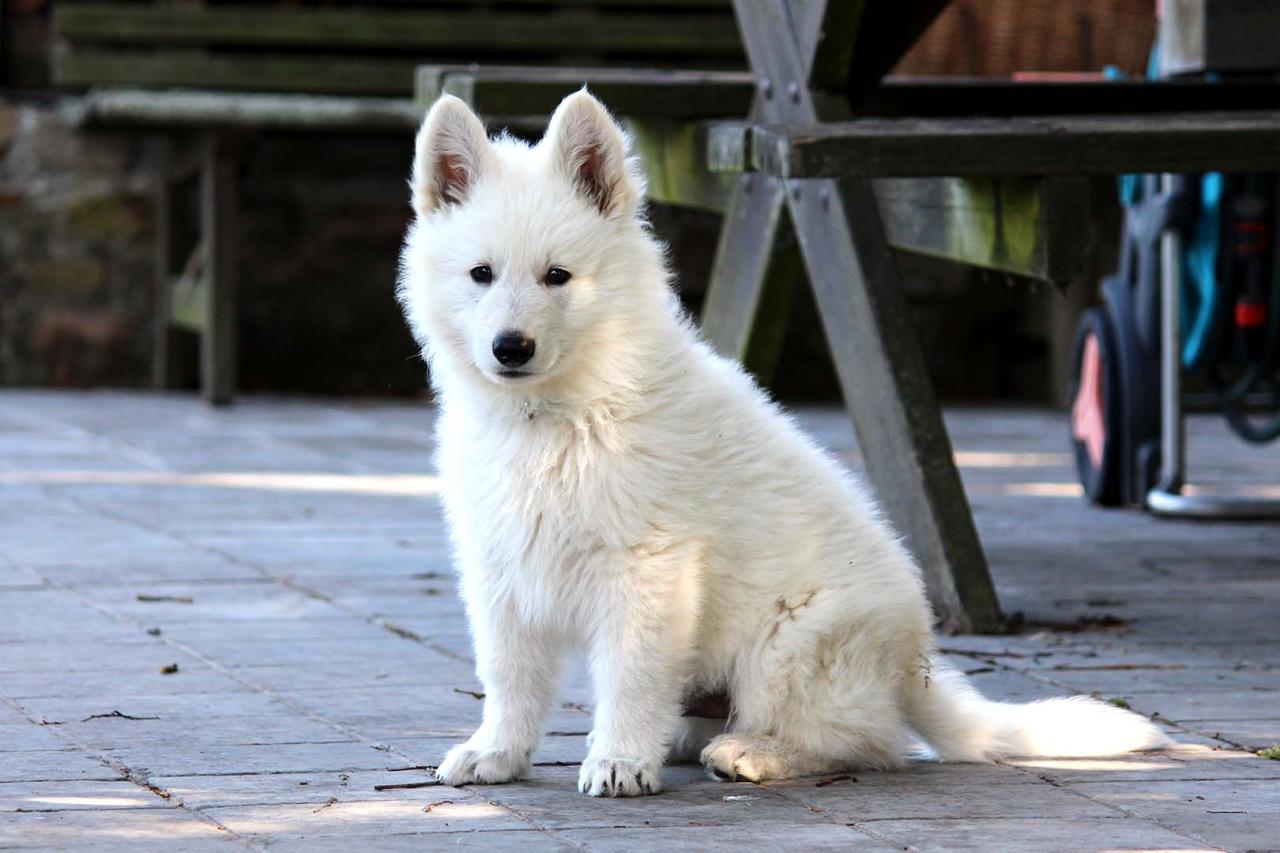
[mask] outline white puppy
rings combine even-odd
[[[1136,715],[1082,697],[1016,705],[988,701],[937,657],[920,573],[859,483],[797,428],[737,365],[711,352],[682,313],[669,285],[663,252],[642,218],[644,188],[621,132],[599,102],[583,91],[564,99],[539,145],[489,138],[465,103],[446,95],[433,106],[418,136],[411,191],[416,217],[404,243],[399,298],[427,359],[440,404],[438,462],[485,699],[483,722],[468,742],[452,749],[437,771],[448,785],[506,782],[526,775],[567,649],[586,650],[598,700],[590,748],[579,775],[582,792],[623,797],[660,790],[660,768],[671,750],[697,756],[717,777],[763,780],[859,766],[894,767],[916,732],[944,759],[982,761],[1008,754],[1093,755],[1150,747],[1166,741],[1154,726]],[[686,696],[726,691],[732,704],[728,723],[681,718]]]

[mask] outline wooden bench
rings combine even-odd
[[[53,7],[53,83],[67,91],[86,92],[78,114],[86,127],[131,128],[161,137],[167,167],[157,201],[157,264],[162,305],[156,329],[155,383],[166,384],[168,342],[171,325],[200,334],[202,389],[210,403],[229,403],[235,389],[238,172],[247,139],[260,132],[371,133],[412,134],[424,111],[412,101],[415,68],[425,60],[460,63],[483,55],[551,65],[569,63],[622,64],[635,68],[743,69],[746,63],[728,0],[504,0],[500,3],[441,0],[407,3],[397,0],[345,6],[319,6],[272,3],[81,2],[57,0]],[[194,245],[177,246],[175,186],[196,177],[200,213]]]
[[[409,130],[424,108],[395,100],[413,80],[405,61],[433,60],[415,75],[423,101],[444,90],[462,94],[488,116],[540,114],[582,82],[596,88],[617,112],[629,115],[658,199],[727,210],[704,313],[705,330],[716,347],[763,372],[777,356],[780,322],[800,277],[810,278],[873,485],[924,568],[937,613],[957,629],[995,630],[1001,623],[998,605],[915,336],[890,248],[896,246],[1052,280],[1069,279],[1079,267],[1087,226],[1087,197],[1079,180],[1045,173],[1102,171],[1142,159],[1101,158],[1123,121],[1052,147],[1057,160],[1034,161],[1038,143],[1086,126],[1089,115],[1059,125],[1028,117],[1002,138],[1003,121],[964,128],[936,117],[964,115],[951,93],[882,84],[882,77],[946,3],[942,0],[906,4],[811,0],[740,0],[735,9],[752,68],[750,77],[718,73],[742,64],[727,5],[709,0],[583,0],[557,3],[514,0],[490,7],[455,0],[406,8],[282,8],[63,3],[54,22],[64,42],[54,72],[62,84],[230,89],[235,93],[106,91],[90,94],[85,121],[202,130],[197,163],[203,189],[204,247],[185,262],[185,293],[201,287],[206,395],[217,402],[229,399],[233,374],[236,128]],[[1224,141],[1242,166],[1267,159],[1267,116],[1246,116],[1243,142]],[[477,56],[539,65],[506,67],[460,65]],[[1171,144],[1155,127],[1140,128],[1144,146]],[[1203,122],[1172,148],[1211,139]]]
[[[221,4],[154,2],[78,2],[61,0],[55,4],[53,26],[59,45],[52,64],[55,84],[76,87],[190,87],[203,89],[408,97],[412,93],[414,68],[428,58],[438,62],[469,62],[480,56],[514,58],[541,65],[589,64],[637,67],[744,68],[744,58],[731,6],[726,0],[505,0],[499,3],[446,0],[368,2],[349,6],[309,6],[289,4]]]

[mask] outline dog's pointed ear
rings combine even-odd
[[[584,89],[564,98],[550,120],[544,141],[550,147],[554,164],[564,172],[578,190],[606,216],[625,211],[629,212],[643,195],[642,181],[632,171],[628,161],[626,136],[599,101]]]
[[[450,204],[458,204],[463,201],[485,169],[491,166],[493,152],[482,123],[465,102],[451,95],[441,95],[430,109],[416,137],[414,166],[411,182],[413,208],[420,217]]]

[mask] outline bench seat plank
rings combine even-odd
[[[672,121],[672,103],[678,100],[689,118],[746,112],[754,93],[750,76],[729,72],[612,70],[608,69],[430,65],[419,67],[416,94],[425,106],[442,93],[456,94],[483,114],[511,127],[535,128],[563,96],[586,84],[629,124],[635,148],[648,172],[649,196],[655,201],[703,209],[724,210],[734,185],[730,176],[702,168],[712,145],[711,160],[744,156],[744,123]],[[1068,281],[1081,272],[1089,229],[1088,186],[1083,180],[1004,179],[943,177],[876,180],[874,186],[888,241],[896,249],[932,255],[983,268],[1054,282]]]
[[[418,68],[414,97],[427,104],[444,92],[464,99],[481,114],[492,116],[549,115],[563,98],[585,85],[616,114],[639,118],[656,117],[671,120],[725,117],[740,118],[747,116],[754,92],[754,79],[745,72],[691,70],[431,65]]]
[[[382,132],[411,133],[421,123],[426,108],[407,98],[385,98],[288,95],[172,90],[111,89],[89,92],[74,109],[73,116],[81,124],[121,127],[193,129],[230,128],[299,131]]]
[[[738,162],[746,162],[756,169],[783,177],[800,178],[849,176],[870,177],[973,175],[1004,176],[1051,174],[1111,174],[1139,172],[1261,171],[1280,166],[1280,110],[1238,112],[949,119],[870,119],[794,128],[754,127],[741,143],[749,148],[710,165],[728,169]],[[732,150],[730,141],[720,137],[713,150]],[[722,127],[716,133],[733,133]]]
[[[871,181],[888,241],[894,249],[934,256],[976,267],[1057,283],[1069,282],[1084,272],[1091,222],[1088,179],[1074,177],[959,177],[881,178]],[[649,121],[628,121],[635,150],[645,167],[649,198],[659,202],[716,211],[726,211],[738,176],[699,167],[711,132],[727,126],[723,123],[669,123]]]
[[[929,255],[988,270],[1000,271],[1060,284],[1068,282],[1084,273],[1091,227],[1088,179],[1076,177],[1027,178],[1015,177],[939,178],[882,178],[871,181],[888,241],[894,249]]]
[[[1212,82],[1199,79],[1140,80],[1077,82],[1039,81],[1028,82],[983,78],[960,78],[917,76],[890,77],[857,103],[856,112],[861,117],[997,117],[1057,115],[1136,114],[1280,109],[1280,84],[1266,80],[1230,78]]]
[[[109,87],[181,87],[239,91],[289,92],[350,95],[409,95],[416,63],[406,60],[353,57],[244,54],[208,54],[160,50],[152,52],[124,51],[78,50],[55,52],[52,71],[55,84],[66,88]]]

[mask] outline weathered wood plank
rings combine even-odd
[[[1087,186],[1082,183],[1010,179],[898,179],[875,184],[890,243],[896,248],[940,256],[968,264],[1051,281],[1067,281],[1080,270],[1088,231]],[[523,109],[548,115],[563,96],[586,83],[617,113],[638,116],[669,113],[668,102],[683,88],[739,87],[745,102],[755,91],[744,75],[733,73],[479,67],[455,70],[448,66],[422,66],[418,73],[417,97],[427,104],[444,91],[461,97],[487,115],[507,115]],[[703,167],[703,152],[727,138],[732,147],[709,154],[710,160],[729,155],[744,159],[744,148],[731,145],[744,138],[740,125],[637,121],[630,122],[635,151],[645,164],[651,200],[722,211],[735,182]]]
[[[650,199],[663,203],[714,211],[724,211],[738,176],[712,173],[703,166],[706,143],[706,126],[700,123],[628,119],[624,122],[630,134],[633,152],[642,162],[647,182],[647,194]]]
[[[896,249],[934,255],[978,267],[1008,272],[1048,281],[1067,281],[1080,272],[1089,231],[1088,188],[1084,181],[1014,177],[881,178],[872,181],[890,244]],[[743,125],[729,122],[707,124],[705,145],[708,171],[721,173],[739,170],[752,161],[752,135],[742,132]]]
[[[842,387],[876,493],[922,568],[935,609],[941,620],[960,630],[991,631],[1000,628],[1001,618],[985,560],[915,334],[901,282],[870,185],[864,181],[787,181],[787,201]],[[753,72],[762,80],[808,81],[815,31],[794,29],[789,18],[801,11],[799,3],[782,0],[734,0]],[[767,98],[763,88],[753,117],[780,124],[813,124],[820,114],[807,84]],[[804,12],[825,21],[825,2],[813,0]]]
[[[501,0],[502,5],[512,7],[529,6],[543,8],[549,5],[582,10],[599,9],[609,9],[615,7],[645,8],[656,7],[668,12],[674,9],[695,9],[732,12],[731,0]],[[474,6],[477,0],[428,0],[433,5]],[[422,5],[422,0],[384,0],[384,2],[410,6]]]
[[[634,52],[650,56],[691,53],[706,56],[741,57],[740,41],[730,14],[697,13],[673,15],[627,11],[585,15],[581,10],[505,11],[495,9],[425,10],[220,6],[185,4],[77,3],[54,6],[54,30],[72,42],[203,46],[228,44],[241,46],[404,49],[409,50],[461,50],[470,49],[565,52],[568,39],[595,52]]]
[[[176,51],[137,52],[71,51],[55,51],[53,59],[53,82],[60,87],[191,87],[256,92],[294,92],[322,94],[369,95],[409,95],[412,91],[415,63],[411,61],[355,58],[328,56],[210,55]]]
[[[872,182],[888,241],[896,249],[931,255],[965,264],[1053,282],[1067,282],[1083,272],[1090,231],[1089,190],[1086,179],[1074,178],[1027,179],[1023,178],[885,178]]]
[[[548,6],[586,11],[593,10],[609,10],[619,7],[634,9],[656,8],[666,12],[676,10],[704,10],[728,13],[732,11],[731,0],[501,0],[501,5],[511,7],[533,7],[544,9]],[[419,7],[423,5],[468,7],[476,5],[476,0],[414,0],[381,0],[382,5],[394,5],[410,7]]]
[[[122,127],[206,128],[213,127],[253,128],[275,130],[358,133],[410,132],[421,123],[426,108],[406,98],[387,98],[188,91],[159,91],[135,89],[112,89],[89,92],[73,111],[75,120],[82,124]]]
[[[635,151],[645,163],[650,198],[666,203],[722,211],[735,180],[729,176],[711,173],[704,166],[709,124],[687,120],[707,116],[746,115],[754,92],[753,80],[748,73],[677,70],[425,65],[417,68],[415,99],[425,107],[445,92],[461,98],[483,115],[502,123],[532,129],[554,110],[563,97],[586,85],[629,125]]]
[[[790,208],[844,397],[852,417],[869,476],[881,505],[907,541],[924,574],[937,614],[953,628],[980,631],[996,630],[1000,621],[998,606],[965,493],[953,461],[950,444],[931,385],[897,268],[884,233],[870,183],[854,180],[807,181],[794,189]]]
[[[563,98],[585,85],[617,115],[671,119],[690,119],[716,117],[745,117],[749,112],[755,83],[748,73],[681,70],[488,66],[423,66],[417,72],[416,99],[427,104],[444,92],[463,98],[483,115],[498,116],[550,114]]]
[[[1082,182],[1030,179],[942,178],[934,179],[883,179],[874,183],[888,238],[893,248],[939,256],[970,265],[1051,281],[1067,281],[1079,272],[1088,235],[1087,185]],[[724,158],[737,158],[730,165],[739,168],[747,157],[741,123],[630,122],[636,153],[644,163],[649,180],[649,197],[656,201],[713,210],[724,210],[734,183],[724,172]],[[531,103],[545,114],[551,111],[562,95],[591,80],[595,70],[491,68],[451,71],[439,65],[419,68],[419,97],[430,101],[443,89],[459,96],[493,116]],[[618,113],[629,114],[633,104],[621,96],[630,90],[642,95],[634,109],[662,111],[664,99],[649,97],[644,87],[632,88],[642,79],[662,83],[682,79],[679,73],[621,71],[604,77],[619,84],[618,97],[605,99]],[[522,99],[521,91],[538,91],[538,78],[545,73],[549,86],[543,98]],[[486,100],[471,83],[493,82],[498,98]],[[718,75],[735,82],[740,74],[714,75],[694,71],[691,80]],[[720,173],[702,168],[703,152]],[[466,82],[465,86],[440,85],[441,78]]]
[[[1280,86],[1276,82],[1253,78],[1230,78],[1211,82],[1199,79],[1074,82],[1043,81],[1023,82],[993,79],[889,77],[858,104],[858,117],[994,117],[1017,116],[1178,113],[1204,111],[1218,112],[1280,109]]]
[[[806,20],[801,23],[801,35],[814,44],[808,84],[820,116],[827,120],[846,117],[850,104],[856,106],[861,99],[880,84],[882,78],[915,43],[938,15],[948,4],[950,0],[915,0],[911,2],[842,2],[810,3]],[[837,104],[844,116],[833,115],[830,107]],[[825,97],[834,93],[842,94],[838,99]]]
[[[789,209],[784,205],[772,242],[763,279],[763,288],[756,301],[754,322],[750,326],[745,349],[740,358],[743,365],[764,387],[770,387],[777,372],[786,335],[797,296],[805,286],[806,271]]]
[[[975,175],[1108,174],[1135,172],[1259,171],[1280,166],[1280,110],[1251,112],[1173,114],[1145,116],[1079,116],[949,119],[869,119],[792,129],[757,127],[750,145],[752,166],[783,177],[869,177]]]
[[[704,335],[719,352],[737,360],[766,388],[773,382],[796,296],[804,283],[804,265],[783,196],[785,190],[778,181],[762,176],[746,176],[735,185],[733,194],[748,197],[746,201],[728,207],[738,215],[723,227],[701,314]]]

